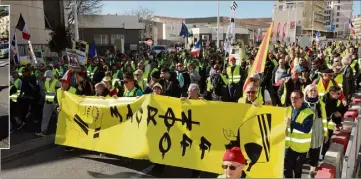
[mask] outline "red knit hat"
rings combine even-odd
[[[226,151],[223,157],[223,161],[227,161],[236,162],[240,163],[244,165],[246,164],[246,161],[244,156],[240,148],[238,147],[234,147],[230,150],[226,150]]]

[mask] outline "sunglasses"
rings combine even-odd
[[[222,165],[223,170],[224,169],[228,169],[229,168],[231,170],[235,170],[240,166],[228,165]]]
[[[257,92],[255,91],[248,91],[245,93],[250,94],[255,94]]]

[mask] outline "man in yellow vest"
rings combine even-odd
[[[55,94],[57,89],[60,88],[60,84],[58,80],[54,79],[54,77],[52,73],[53,72],[49,70],[45,72],[44,77],[46,78],[45,85],[45,93],[46,91],[45,101],[43,109],[43,115],[41,123],[41,131],[40,133],[36,133],[36,135],[41,136],[45,136],[47,132],[49,123],[51,117],[55,106],[54,107],[54,102]]]
[[[285,178],[301,178],[302,174],[302,168],[306,161],[306,157],[311,145],[312,129],[313,122],[315,118],[315,114],[304,102],[304,95],[301,90],[296,90],[291,93],[291,106],[286,108],[286,116],[285,121],[287,125],[286,134],[286,146],[284,164],[284,174]]]
[[[304,85],[302,81],[299,77],[300,73],[295,67],[291,72],[291,77],[286,78],[283,83],[280,87],[278,91],[278,95],[281,101],[282,106],[286,107],[291,105],[291,99],[289,98],[293,90],[302,90],[304,89]]]
[[[229,60],[230,64],[229,65],[226,69],[226,74],[229,82],[228,87],[229,92],[230,96],[230,100],[233,102],[237,102],[240,97],[241,97],[243,82],[242,77],[244,76],[243,73],[241,66],[236,64],[236,59],[233,57],[232,56]]]
[[[123,97],[138,97],[143,95],[143,91],[139,88],[136,85],[136,80],[134,78],[133,74],[129,73],[127,73],[124,78],[124,82],[123,80],[124,86],[124,92]]]
[[[333,79],[333,74],[334,74],[333,70],[329,69],[330,68],[327,68],[320,70],[320,73],[319,78],[314,81],[313,84],[316,85],[320,96],[322,96],[326,93],[329,92],[330,87],[333,86],[338,86],[337,82],[334,80]]]
[[[144,91],[145,88],[147,83],[144,81],[143,74],[142,70],[139,70],[139,69],[135,71],[134,74],[135,80],[137,81],[137,85],[138,84],[142,91]]]

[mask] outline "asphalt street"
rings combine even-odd
[[[192,174],[191,170],[180,168],[167,166],[162,174],[156,174],[151,170],[154,166],[151,162],[143,160],[136,160],[119,157],[101,156],[97,153],[86,151],[81,151],[65,152],[63,146],[55,146],[52,148],[45,150],[5,163],[1,163],[1,178],[79,178],[148,178],[150,177],[189,178]],[[202,172],[200,177],[216,177],[216,175]]]

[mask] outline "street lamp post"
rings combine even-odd
[[[74,39],[77,41],[79,41],[79,35],[78,24],[77,9],[77,4],[75,0],[73,0],[73,8],[74,24],[74,37],[75,35]]]
[[[219,4],[220,6],[219,2],[220,4],[219,0],[217,2],[217,45],[216,46],[218,50],[219,48]]]

